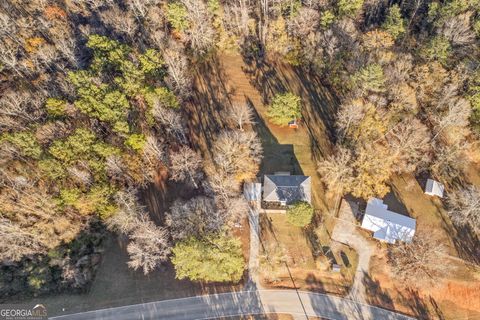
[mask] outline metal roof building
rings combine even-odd
[[[411,242],[415,233],[416,225],[416,220],[411,218],[388,210],[387,205],[383,203],[383,200],[376,198],[371,198],[367,204],[361,227],[373,232],[373,238],[393,244],[397,241]]]
[[[263,197],[263,201],[270,202],[279,202],[286,205],[299,201],[305,201],[311,204],[311,179],[309,176],[295,175],[264,175]]]

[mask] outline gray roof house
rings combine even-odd
[[[304,201],[311,204],[311,179],[309,176],[276,174],[278,175],[264,175],[263,196],[263,201],[268,202],[276,202],[285,205],[291,204],[298,201]]]

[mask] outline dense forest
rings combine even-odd
[[[341,195],[350,193],[359,198],[382,197],[389,191],[389,180],[395,173],[428,173],[445,184],[452,193],[447,202],[453,222],[480,231],[480,191],[465,177],[464,168],[470,163],[479,161],[478,138],[480,134],[480,0],[409,0],[399,1],[377,0],[177,0],[45,0],[37,1],[7,0],[0,3],[0,226],[1,296],[26,291],[33,293],[84,287],[92,280],[102,239],[108,230],[128,237],[129,266],[147,274],[171,258],[179,279],[239,282],[245,268],[239,239],[232,234],[233,226],[248,213],[247,204],[241,195],[241,183],[255,178],[263,155],[260,141],[250,126],[254,115],[248,106],[230,106],[225,117],[227,125],[212,137],[210,155],[202,154],[193,141],[184,107],[191,102],[194,83],[193,65],[213,59],[221,52],[235,52],[259,65],[268,59],[277,59],[321,76],[341,102],[332,125],[334,153],[318,162],[319,171],[328,189]],[[161,225],[153,221],[139,199],[142,189],[164,178],[190,191],[192,198],[174,200]],[[297,97],[285,95],[286,105],[298,105]],[[277,115],[271,109],[272,123]],[[292,115],[300,114],[299,106]]]

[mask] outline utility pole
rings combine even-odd
[[[294,280],[291,274],[290,270],[286,261],[284,262],[288,272],[290,278],[292,282],[298,297],[300,303],[304,312],[305,316],[306,319],[309,320],[309,318],[307,314],[306,310],[297,288]]]

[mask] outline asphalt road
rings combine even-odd
[[[59,316],[51,318],[61,320],[136,320],[158,319],[181,320],[206,319],[253,314],[285,313],[294,315],[297,320],[303,315],[313,316],[338,320],[378,320],[401,320],[414,319],[400,314],[339,297],[308,292],[297,292],[293,290],[262,290],[258,291],[244,291],[168,300],[139,304]]]

